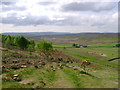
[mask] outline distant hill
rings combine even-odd
[[[67,35],[72,33],[62,32],[27,32],[23,33],[15,32],[11,32],[9,33],[1,33],[5,35],[18,36],[22,36],[20,35],[25,36],[33,36],[46,35]]]
[[[26,35],[24,36],[29,35],[65,35],[74,34],[72,35],[77,34],[97,34],[95,33],[76,33],[62,32],[24,32],[26,33],[22,32],[24,33],[16,32],[6,32],[8,33],[3,33],[1,34],[8,35],[17,36],[24,35],[22,36]]]
[[[76,33],[62,32],[22,32],[24,33],[18,32],[6,32],[8,33],[3,33],[1,34],[7,35],[16,36],[20,36],[31,37],[42,36],[46,36],[47,34],[47,36],[60,35],[73,35],[86,34],[101,34],[97,32],[88,32]]]

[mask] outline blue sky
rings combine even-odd
[[[2,28],[0,32],[69,32],[73,33],[88,32],[118,32],[118,0],[100,0],[102,1],[96,0],[51,0],[12,0],[12,2],[9,0],[4,0],[4,3],[3,0],[0,4],[1,13],[0,11],[0,17],[2,20],[0,23],[0,24]]]

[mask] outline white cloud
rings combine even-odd
[[[0,14],[0,16],[2,19],[3,27],[6,28],[5,31],[19,31],[22,29],[24,29],[28,31],[38,31],[62,31],[77,32],[88,31],[101,31],[99,32],[108,31],[117,31],[117,25],[116,21],[118,20],[117,10],[116,3],[113,5],[115,1],[107,3],[102,2],[104,1],[97,2],[97,0],[96,1],[91,4],[89,4],[90,0],[68,0],[62,1],[64,0],[57,1],[59,0],[46,1],[41,0],[41,2],[38,0],[20,0],[15,3],[4,3],[3,10]],[[64,12],[60,9],[63,9],[65,5],[67,5],[69,6],[67,10],[69,11],[65,12]],[[78,3],[77,5],[81,4],[81,7],[77,6],[79,7],[76,8],[76,4],[74,8],[72,4],[70,7],[70,3]],[[84,5],[82,4],[80,2],[84,2]],[[87,7],[88,3],[90,7]],[[113,1],[111,0],[106,0],[109,1]],[[75,9],[77,9],[77,13],[76,11]],[[13,25],[12,27],[9,25]],[[96,0],[93,0],[91,1],[95,1]],[[4,26],[6,25],[7,27]],[[30,30],[29,28],[30,26]]]

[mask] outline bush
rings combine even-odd
[[[120,43],[119,43],[115,45],[117,46],[115,47],[120,47]]]
[[[43,52],[47,52],[53,50],[52,43],[47,41],[41,40],[43,41],[38,42],[35,46],[35,49]]]
[[[71,46],[75,47],[77,45],[75,43]]]
[[[20,37],[16,37],[14,40],[15,45],[16,45],[21,49],[27,49],[27,48],[29,44],[29,42],[25,37],[21,36]]]

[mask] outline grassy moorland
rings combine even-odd
[[[3,73],[1,74],[2,78],[2,87],[5,88],[118,88],[118,80],[119,78],[118,73],[118,69],[120,69],[120,65],[119,67],[118,62],[119,58],[112,61],[107,61],[110,59],[118,57],[118,47],[114,47],[117,43],[117,37],[111,38],[110,35],[106,35],[99,36],[95,35],[89,36],[92,37],[88,40],[85,36],[81,36],[77,35],[70,37],[69,35],[67,36],[56,36],[56,38],[58,38],[57,42],[55,41],[51,42],[53,43],[53,53],[52,50],[50,56],[40,54],[42,53],[38,51],[33,51],[31,52],[27,50],[13,49],[4,48],[5,50],[2,49],[2,54],[3,52],[2,59],[3,65],[1,66],[3,70]],[[88,60],[92,63],[91,64],[87,66],[86,71],[84,71],[82,67],[79,65],[81,65],[81,61],[86,59]],[[79,44],[88,45],[88,47],[84,48],[83,47],[79,48],[72,47],[72,44],[77,42]],[[65,42],[60,44],[61,38],[65,38],[67,41],[62,40]],[[77,39],[74,43],[71,38],[79,38],[79,40]],[[86,40],[88,42],[85,44]],[[68,41],[70,42],[69,44]]]

